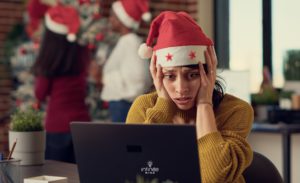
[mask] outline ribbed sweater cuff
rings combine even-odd
[[[200,149],[199,148],[200,152],[205,153],[208,149],[208,151],[213,147],[217,145],[219,145],[221,148],[224,142],[224,140],[221,135],[220,132],[213,132],[208,134],[207,134],[199,139],[198,142]]]

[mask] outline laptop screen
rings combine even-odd
[[[195,127],[191,125],[135,125],[123,124],[75,122],[71,124],[71,130],[74,143],[75,154],[81,183],[136,183],[140,182],[163,183],[201,183],[198,154],[198,150]]]

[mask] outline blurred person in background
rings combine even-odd
[[[76,41],[78,32],[80,25],[80,21],[77,10],[71,6],[58,4],[48,10],[45,16],[45,32],[36,62],[34,64],[32,69],[35,76],[35,97],[41,102],[47,102],[46,116],[45,120],[46,138],[46,151],[45,158],[49,159],[74,163],[75,161],[73,149],[73,145],[70,130],[70,123],[73,121],[90,121],[88,109],[85,103],[86,91],[86,85],[87,71],[90,59],[88,49],[84,46],[79,45]]]
[[[136,33],[136,31],[139,27],[141,20],[150,21],[151,17],[150,13],[148,11],[148,0],[121,0],[113,3],[110,17],[110,21],[112,30],[120,34],[120,38],[106,62],[103,69],[103,77],[102,81],[103,85],[101,96],[102,99],[109,102],[109,111],[112,122],[125,122],[128,111],[134,99],[138,96],[148,91],[152,85],[150,73],[148,68],[149,64],[138,56],[137,51],[139,46],[142,42],[142,40]]]

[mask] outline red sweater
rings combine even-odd
[[[90,117],[88,111],[88,109],[84,102],[86,95],[86,72],[84,72],[78,76],[66,76],[50,79],[40,76],[36,78],[35,83],[35,94],[36,98],[40,101],[45,101],[49,95],[47,106],[45,124],[45,128],[47,132],[70,132],[70,128],[69,124],[73,121],[90,121]]]

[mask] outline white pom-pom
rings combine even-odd
[[[74,42],[76,39],[76,35],[74,34],[68,34],[67,36],[67,40],[70,42]]]
[[[145,12],[144,14],[143,12],[142,18],[145,22],[149,22],[151,20],[152,16],[150,12]]]
[[[138,50],[138,55],[143,59],[147,59],[151,58],[151,57],[153,53],[153,52],[152,48],[146,45],[146,43],[142,43],[144,44],[141,44]]]

